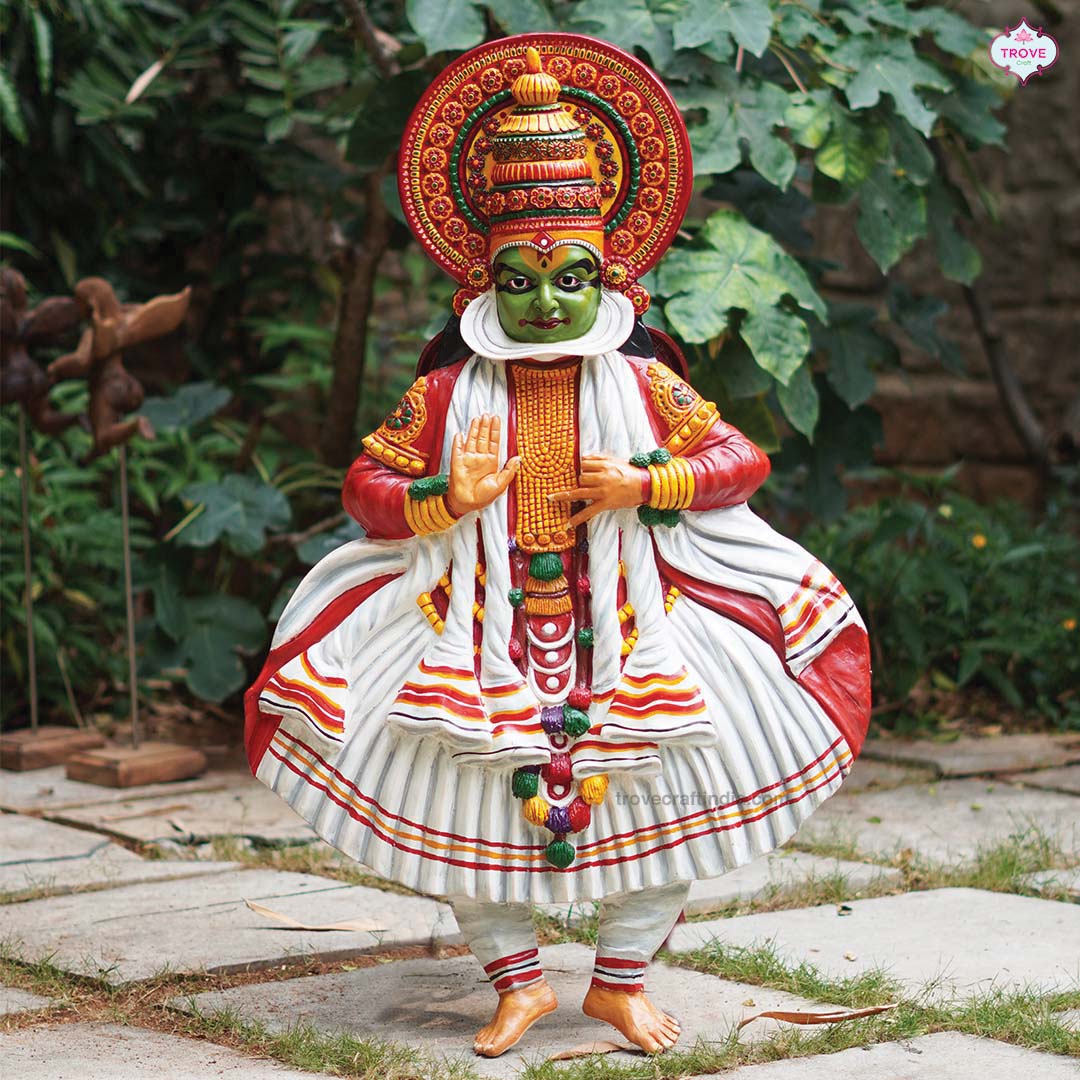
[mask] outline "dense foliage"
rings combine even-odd
[[[1014,503],[981,506],[933,482],[910,477],[907,482],[917,490],[851,510],[838,521],[810,528],[805,541],[843,580],[856,599],[870,629],[879,710],[896,712],[921,680],[945,693],[979,682],[993,689],[1010,706],[1019,710],[1030,704],[1063,728],[1080,729],[1080,551],[1075,538],[1080,523],[1076,504],[1051,502],[1046,518],[1035,525]]]
[[[676,246],[647,283],[657,301],[650,314],[685,344],[703,390],[776,457],[790,492],[829,516],[843,510],[842,470],[867,465],[879,425],[867,405],[877,372],[897,364],[897,332],[949,365],[956,355],[934,330],[942,302],[892,286],[889,312],[826,300],[806,227],[816,205],[856,205],[858,239],[886,275],[925,237],[948,279],[970,283],[980,271],[979,254],[963,232],[971,211],[949,174],[962,169],[976,183],[969,152],[1002,139],[999,87],[986,71],[986,33],[944,7],[901,0],[405,0],[185,0],[16,0],[1,9],[0,115],[6,128],[0,241],[39,294],[67,291],[80,276],[103,273],[127,299],[194,286],[186,351],[131,364],[155,397],[146,405],[161,434],[131,451],[144,676],[183,681],[196,696],[220,702],[243,686],[284,595],[307,565],[350,532],[336,501],[342,466],[408,382],[420,346],[445,320],[450,286],[419,254],[402,223],[392,181],[393,159],[405,119],[427,83],[455,52],[504,33],[561,28],[595,34],[642,55],[668,80],[691,128],[699,197]],[[62,685],[48,650],[66,649],[80,689],[112,663],[121,601],[115,564],[116,480],[110,460],[81,471],[82,432],[35,441],[33,524],[46,701],[62,708]],[[2,553],[6,709],[20,710],[21,562],[10,542]],[[11,417],[5,416],[0,497],[8,523],[17,505]]]

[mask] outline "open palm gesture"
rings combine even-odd
[[[484,508],[505,491],[520,468],[520,457],[511,458],[501,470],[499,466],[500,417],[490,414],[484,414],[472,420],[466,435],[455,434],[452,445],[447,500],[449,510],[458,516]]]

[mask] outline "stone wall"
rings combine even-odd
[[[1004,149],[985,148],[973,157],[977,172],[999,207],[1000,221],[995,225],[968,184],[964,186],[978,217],[967,233],[980,249],[985,269],[975,284],[1003,341],[1005,353],[1041,423],[1056,442],[1080,436],[1080,304],[1080,1],[1057,0],[1062,19],[1054,25],[1024,0],[962,0],[957,9],[978,25],[1013,26],[1023,17],[1055,36],[1061,57],[1049,73],[1018,85],[999,115],[1007,127]],[[969,377],[945,374],[939,363],[896,334],[903,355],[901,372],[881,374],[873,404],[883,414],[885,441],[879,452],[879,463],[931,470],[962,461],[961,485],[978,498],[1012,497],[1034,504],[1040,496],[1039,476],[1003,409],[961,288],[940,276],[929,244],[923,240],[895,272],[913,291],[938,295],[951,306],[937,326],[960,347]],[[852,208],[820,208],[815,225],[816,254],[843,263],[843,269],[826,275],[824,284],[830,297],[874,305],[887,318],[883,277],[856,240]],[[951,173],[959,183],[960,171],[953,163]]]

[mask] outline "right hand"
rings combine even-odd
[[[485,508],[505,491],[519,470],[522,459],[515,456],[500,469],[498,462],[501,422],[497,415],[484,414],[472,420],[466,436],[455,434],[452,445],[447,498],[448,509],[457,517]]]

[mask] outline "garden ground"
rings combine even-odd
[[[286,805],[241,772],[218,768],[199,780],[119,793],[65,780],[61,769],[3,775],[0,785],[0,896],[4,902],[0,978],[0,1050],[5,1074],[31,1080],[142,1078],[259,1080],[319,1073],[395,1080],[525,1076],[524,1080],[671,1077],[724,1073],[742,1080],[834,1080],[872,1074],[876,1080],[1080,1078],[1080,737],[1008,735],[941,742],[872,742],[846,785],[782,852],[720,879],[695,885],[687,915],[650,971],[650,991],[683,1025],[676,1051],[651,1059],[618,1047],[614,1031],[581,1015],[577,1004],[587,985],[596,920],[591,905],[537,910],[544,963],[561,1005],[504,1057],[486,1061],[470,1054],[472,1034],[487,1018],[494,996],[461,941],[449,906],[364,875],[319,841]],[[822,1012],[895,1004],[876,1016],[807,1028],[756,1016],[772,1010]]]

